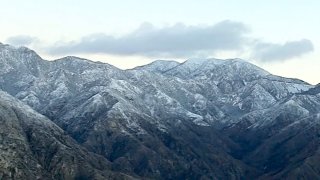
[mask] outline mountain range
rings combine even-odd
[[[52,61],[44,60],[34,51],[24,47],[18,48],[0,43],[0,179],[320,179],[320,85],[312,85],[298,79],[286,78],[274,75],[244,60],[238,59],[190,59],[182,63],[159,60],[146,65],[127,70],[122,70],[108,64],[71,56]]]

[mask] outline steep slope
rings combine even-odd
[[[3,179],[88,179],[103,179],[119,177],[126,177],[118,173],[113,173],[109,170],[111,165],[103,158],[88,152],[82,148],[73,140],[64,133],[59,127],[42,115],[39,114],[27,106],[5,93],[0,91],[0,153],[0,178]]]
[[[268,179],[272,178],[281,179],[293,179],[297,178],[302,179],[319,179],[320,168],[319,170],[320,163],[318,162],[320,155],[320,140],[319,136],[320,124],[319,125],[320,120],[318,115],[315,115],[302,119],[297,122],[291,124],[279,132],[271,138],[268,139],[248,157],[245,159],[256,166],[260,166],[261,169],[264,169],[264,173],[261,177],[261,179]]]
[[[290,179],[297,177],[304,179],[319,179],[319,162],[314,160],[319,157],[319,137],[320,93],[315,93],[314,89],[299,94],[292,95],[282,100],[271,107],[263,110],[254,111],[240,118],[239,122],[229,127],[224,129],[226,134],[229,134],[231,138],[237,143],[243,146],[239,151],[234,150],[234,156],[250,165],[255,167],[261,170],[261,179],[268,179],[272,178],[283,179]]]

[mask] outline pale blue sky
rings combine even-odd
[[[218,1],[210,0],[193,1],[189,0],[167,0],[157,1],[151,0],[129,1],[119,0],[115,1],[91,0],[86,1],[82,0],[0,0],[1,5],[0,18],[0,42],[9,43],[16,45],[26,45],[38,51],[43,58],[52,59],[67,55],[75,55],[107,62],[122,68],[128,68],[149,62],[154,59],[175,59],[182,60],[191,57],[243,58],[266,69],[271,72],[283,76],[300,78],[314,84],[320,82],[320,53],[318,49],[320,45],[320,26],[319,22],[320,12],[320,0],[271,0],[267,1],[241,0],[223,0]],[[113,43],[117,47],[112,47]],[[174,33],[176,31],[183,33]]]

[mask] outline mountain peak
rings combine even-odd
[[[206,79],[219,79],[223,78],[232,79],[240,79],[252,80],[261,77],[265,76],[270,75],[270,73],[261,68],[242,59],[237,58],[233,59],[217,59],[213,58],[209,59],[195,58],[185,60],[182,64],[175,61],[158,60],[146,65],[135,68],[133,69],[140,70],[145,70],[150,72],[162,74],[167,76],[171,76],[178,77],[183,79],[187,79],[200,77]]]
[[[14,46],[7,44],[0,43],[0,51],[4,51],[8,52],[4,54],[12,53],[10,54],[15,53],[29,53],[34,55],[39,56],[35,51],[27,47],[23,46]]]
[[[223,62],[225,60],[220,59],[210,58],[211,59],[201,58],[192,58],[188,59],[181,64],[191,64],[195,65],[207,63],[216,63],[218,64]]]
[[[149,64],[141,66],[135,68],[133,69],[140,70],[138,69],[144,70],[151,71],[149,72],[163,73],[179,65],[180,65],[180,63],[176,61],[170,60],[157,60],[155,61],[154,61]]]
[[[265,76],[271,74],[266,71],[246,61],[238,59],[228,59],[224,60],[220,59],[189,59],[183,63],[165,72],[166,75],[172,76],[176,76],[183,79],[195,78],[197,77],[213,79],[219,79],[223,78],[234,79],[241,78],[249,80],[250,79],[256,79],[254,78]]]
[[[70,63],[85,64],[103,65],[115,68],[117,68],[112,65],[107,63],[106,63],[98,61],[93,61],[88,59],[75,56],[67,56],[60,58],[53,61],[54,62],[66,62]]]
[[[8,73],[12,71],[29,72],[35,76],[39,75],[39,69],[41,65],[39,65],[44,63],[44,62],[40,56],[34,51],[26,47],[16,47],[9,45],[5,44],[1,44],[0,47],[0,74],[4,74]]]

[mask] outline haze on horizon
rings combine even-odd
[[[20,0],[1,1],[0,22],[0,42],[18,46],[26,46],[37,51],[44,59],[54,59],[64,56],[72,55],[106,62],[121,68],[130,68],[148,63],[157,59],[167,59],[181,61],[191,58],[217,58],[221,59],[238,58],[244,59],[261,67],[276,75],[301,79],[313,84],[320,83],[320,53],[318,49],[320,45],[320,26],[318,22],[320,2],[316,0],[303,1],[297,0],[269,1],[259,2],[251,0],[237,1],[233,0],[219,1],[163,0],[165,1],[142,0],[138,2],[120,0],[112,1],[94,0],[90,1],[56,0],[39,1],[35,0],[26,1]]]

